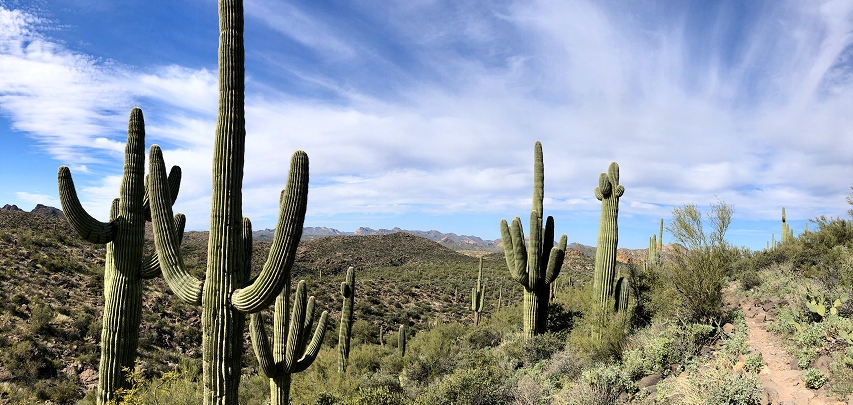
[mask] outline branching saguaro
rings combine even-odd
[[[188,274],[180,253],[176,231],[172,223],[169,190],[166,186],[161,150],[155,145],[151,147],[149,185],[155,248],[165,277],[171,290],[184,301],[202,306],[203,385],[204,404],[236,405],[240,378],[245,314],[255,313],[271,305],[287,283],[302,230],[307,204],[308,180],[308,156],[301,150],[292,155],[286,187],[281,195],[278,221],[269,255],[263,268],[253,282],[248,284],[244,232],[242,210],[242,185],[245,149],[243,7],[242,0],[219,0],[219,104],[214,143],[212,195],[207,267],[203,283]]]
[[[282,292],[276,299],[273,326],[273,339],[272,346],[265,331],[263,319],[260,313],[252,313],[250,323],[250,334],[253,347],[261,370],[270,380],[271,397],[269,405],[289,405],[291,375],[305,370],[312,364],[320,349],[325,334],[328,312],[323,310],[309,344],[309,338],[314,317],[315,296],[307,297],[305,280],[300,280],[294,299],[292,313],[289,307],[290,284],[289,279]]]
[[[107,243],[104,278],[104,291],[105,303],[101,341],[101,354],[97,395],[97,403],[102,404],[114,399],[116,390],[128,385],[122,369],[134,367],[137,350],[142,307],[142,280],[160,276],[160,267],[155,255],[143,256],[145,221],[150,218],[147,190],[144,183],[145,146],[144,118],[141,109],[133,108],[130,114],[120,197],[113,201],[110,212],[110,222],[100,222],[89,215],[80,204],[69,168],[64,166],[59,168],[58,177],[60,201],[70,224],[85,240],[94,243]],[[181,176],[181,169],[174,165],[166,183],[172,197],[165,203],[171,206],[178,194]],[[182,235],[185,218],[180,214],[173,219],[178,244]]]
[[[534,150],[534,175],[533,208],[530,215],[530,248],[526,248],[524,234],[520,218],[515,216],[510,227],[503,218],[500,225],[506,260],[511,278],[524,287],[524,321],[523,330],[528,339],[547,330],[547,313],[550,295],[549,286],[558,276],[564,259],[567,237],[563,233],[558,246],[554,246],[554,218],[549,216],[543,229],[544,171],[542,145],[537,140]]]

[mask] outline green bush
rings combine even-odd
[[[481,405],[510,403],[512,399],[511,389],[503,384],[508,376],[506,372],[499,368],[493,367],[480,369],[458,369],[435,384],[431,385],[427,391],[416,399],[415,404],[420,405]]]
[[[348,399],[342,402],[345,405],[405,405],[410,403],[408,399],[404,394],[397,392],[393,392],[386,387],[367,388],[361,388],[354,397]],[[318,399],[318,404],[322,403]]]
[[[760,353],[755,353],[749,354],[744,357],[744,367],[746,371],[754,373],[758,373],[764,367],[764,363],[762,354]]]
[[[827,378],[820,369],[813,368],[809,368],[803,375],[803,380],[807,388],[812,389],[819,389],[827,382]]]
[[[622,392],[636,392],[636,387],[627,374],[615,365],[598,365],[590,369],[585,370],[576,384],[568,389],[564,389],[555,396],[557,403],[569,405],[610,404],[615,404]]]
[[[682,308],[688,320],[706,323],[722,318],[723,288],[726,282],[726,275],[730,266],[740,256],[740,251],[730,246],[724,238],[734,211],[732,207],[721,201],[711,205],[711,211],[706,215],[707,220],[703,222],[703,216],[696,205],[690,204],[673,209],[672,217],[667,228],[675,242],[681,245],[684,249],[674,249],[670,261],[666,262],[665,267],[672,285],[679,295]],[[707,232],[702,225],[711,225]]]

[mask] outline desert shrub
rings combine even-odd
[[[581,359],[576,353],[571,350],[564,350],[554,354],[543,371],[543,376],[553,383],[559,388],[564,380],[571,380],[579,376],[582,370],[581,365]]]
[[[465,326],[456,322],[448,324],[440,324],[431,330],[418,333],[407,343],[407,351],[404,361],[404,373],[407,379],[422,384],[430,383],[439,377],[453,371],[465,347],[462,338],[467,330]]]
[[[517,343],[520,350],[520,357],[525,367],[529,367],[540,361],[549,359],[555,353],[563,349],[565,345],[565,340],[554,334],[549,332],[541,335],[536,335],[532,338],[528,339],[523,339]]]
[[[741,253],[726,242],[725,235],[734,211],[732,207],[721,201],[711,205],[711,211],[706,214],[707,219],[703,222],[703,215],[695,205],[691,204],[673,209],[673,215],[667,228],[676,243],[680,244],[684,249],[674,249],[671,260],[664,265],[673,287],[677,292],[688,320],[706,322],[722,318],[723,287],[725,283],[728,269]],[[711,226],[707,232],[702,226],[707,224]]]
[[[490,327],[482,326],[482,325],[475,328],[466,334],[465,338],[472,347],[476,349],[494,347],[500,344],[502,339],[502,334],[497,330]]]
[[[368,388],[361,388],[355,396],[344,401],[343,400],[343,405],[404,405],[410,403],[407,397],[401,393],[392,391],[383,386],[382,387]],[[318,404],[320,404],[318,399]]]
[[[744,358],[744,367],[746,371],[754,373],[758,373],[764,366],[763,355],[759,352],[755,353],[747,354]]]
[[[752,289],[761,285],[762,281],[759,275],[757,270],[752,269],[748,269],[739,274],[740,288],[744,291],[748,291]]]
[[[509,403],[512,399],[511,389],[504,384],[507,374],[503,369],[495,367],[478,369],[458,369],[431,386],[428,390],[416,399],[415,404],[422,405],[480,405]]]
[[[674,403],[686,405],[729,405],[733,404],[744,405],[757,405],[761,403],[763,391],[758,375],[751,373],[736,373],[732,372],[727,359],[721,356],[710,367],[692,368],[686,372],[686,378],[666,379],[658,383],[657,400],[663,403]]]
[[[848,347],[845,353],[833,353],[834,362],[830,364],[830,372],[831,378],[828,379],[827,390],[840,397],[846,397],[853,392],[853,360],[853,356],[853,347]]]
[[[539,373],[534,374],[524,374],[518,379],[515,385],[510,389],[513,397],[512,405],[544,405],[549,403],[547,400],[550,395],[552,386],[549,380],[542,377]]]
[[[54,316],[53,310],[49,306],[39,303],[32,306],[31,315],[29,321],[29,326],[31,334],[38,334],[45,333],[50,331],[50,323]]]
[[[621,393],[628,391],[632,392],[637,389],[630,378],[617,365],[598,365],[583,372],[578,382],[570,388],[563,390],[555,395],[555,403],[569,405],[603,405],[616,403]]]
[[[812,389],[819,389],[827,382],[827,378],[820,369],[813,368],[809,368],[803,375],[803,380],[807,388]]]

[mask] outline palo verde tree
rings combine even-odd
[[[151,147],[149,186],[155,247],[165,277],[171,290],[183,301],[201,306],[203,369],[203,401],[205,405],[221,404],[236,405],[240,378],[245,314],[255,313],[270,306],[281,292],[289,277],[302,231],[307,204],[308,180],[308,156],[301,150],[292,155],[286,186],[281,195],[278,221],[267,261],[255,280],[248,284],[243,226],[247,220],[242,215],[242,185],[245,149],[243,12],[242,0],[219,0],[219,101],[214,143],[212,195],[207,267],[203,283],[191,276],[184,265],[171,216],[170,195],[165,180],[165,169],[160,148],[155,145]]]
[[[726,270],[734,258],[733,250],[724,238],[734,212],[733,207],[721,201],[711,205],[711,211],[705,214],[705,219],[696,205],[690,204],[674,208],[672,212],[672,219],[666,228],[672,235],[672,240],[681,246],[672,251],[672,259],[667,262],[669,280],[682,299],[682,308],[691,320],[710,321],[720,318],[723,298],[723,290],[726,274]]]

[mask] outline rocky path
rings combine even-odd
[[[746,323],[748,327],[748,344],[753,350],[761,353],[765,364],[759,375],[765,391],[765,405],[845,405],[849,403],[837,400],[829,395],[824,389],[814,390],[806,388],[802,378],[804,371],[798,369],[796,360],[791,357],[785,349],[780,338],[766,329],[770,322],[776,314],[773,303],[766,303],[762,305],[746,298],[739,300],[731,297],[732,304],[737,305],[744,311]],[[817,363],[824,362],[819,368],[825,367],[827,359],[821,358]]]

